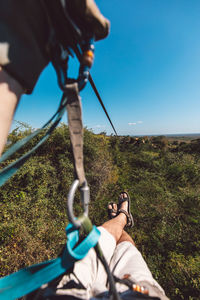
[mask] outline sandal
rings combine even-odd
[[[112,202],[111,202],[107,205],[111,205],[112,208],[110,208],[112,209],[108,208],[108,215],[109,219],[113,219],[114,218],[118,215],[118,211],[115,209],[114,208],[114,204],[116,203]],[[112,214],[114,213],[117,214],[113,216]]]
[[[119,213],[123,213],[125,214],[127,218],[127,222],[126,227],[128,228],[133,227],[134,223],[133,217],[131,213],[130,206],[130,198],[127,192],[121,192],[120,195],[125,193],[127,196],[124,198],[120,198],[119,196],[118,211],[118,215]],[[124,202],[127,201],[128,203],[128,208],[126,212],[125,210],[120,208],[122,203]]]

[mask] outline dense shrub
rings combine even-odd
[[[199,186],[200,170],[199,141],[184,144],[174,143],[171,148],[165,137],[151,138],[142,138],[106,136],[104,132],[98,136],[85,129],[84,146],[86,176],[91,189],[90,215],[92,222],[98,225],[107,220],[107,203],[111,201],[117,201],[118,194],[123,190],[128,191],[132,199],[131,206],[135,222],[135,227],[129,231],[148,263],[155,277],[166,290],[169,297],[176,300],[183,299],[197,300],[200,293],[199,271],[200,267],[200,243],[199,239],[200,209],[200,190]],[[68,129],[66,125],[62,125],[54,131],[49,139],[31,158],[12,179],[7,182],[0,190],[0,204],[1,208],[0,225],[0,272],[2,276],[17,270],[24,266],[55,257],[59,254],[65,241],[64,229],[67,223],[66,208],[67,194],[70,186],[73,181],[73,162]],[[9,135],[9,146],[32,131],[28,126],[24,130],[16,129]],[[75,206],[75,213],[80,213],[81,209],[78,197]],[[23,150],[28,150],[32,143]]]

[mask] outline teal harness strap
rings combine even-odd
[[[48,138],[52,132],[56,127],[59,123],[65,111],[65,108],[67,100],[65,95],[63,94],[60,105],[57,111],[52,117],[42,128],[37,130],[27,137],[19,141],[4,153],[0,159],[0,163],[4,161],[25,145],[32,139],[35,137],[45,129],[51,124],[50,128],[49,128],[45,134],[37,144],[29,151],[17,160],[6,167],[2,170],[0,172],[0,186],[2,186],[11,176],[15,174],[22,165],[26,162],[33,152],[39,148]],[[52,124],[53,119],[55,119],[53,123]]]
[[[38,288],[42,285],[49,282],[64,273],[70,268],[71,268],[76,261],[84,258],[87,254],[90,249],[96,245],[100,236],[100,232],[94,225],[92,230],[82,242],[75,248],[74,248],[79,239],[79,233],[77,229],[71,224],[69,224],[66,229],[67,239],[67,244],[62,256],[55,259],[31,266],[12,274],[0,279],[0,300],[12,300],[23,296],[33,291]]]

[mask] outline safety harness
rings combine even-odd
[[[81,44],[82,48],[78,48],[77,44],[78,40],[72,43],[73,39],[67,41],[67,44],[75,49],[76,54],[81,62],[77,80],[68,79],[67,74],[67,67],[68,57],[71,53],[71,49],[69,46],[64,49],[63,44],[66,45],[66,40],[61,43],[54,37],[51,47],[52,62],[56,71],[59,85],[63,92],[63,95],[58,110],[42,128],[35,131],[29,136],[19,141],[14,145],[5,153],[1,156],[0,163],[8,159],[32,139],[46,130],[45,134],[33,148],[17,160],[6,167],[0,173],[0,187],[27,161],[30,156],[49,136],[59,123],[67,107],[69,129],[74,158],[76,178],[69,192],[67,207],[68,217],[71,222],[66,228],[67,242],[62,255],[58,258],[28,267],[17,272],[0,279],[0,299],[15,299],[23,296],[31,292],[66,272],[78,260],[83,259],[91,248],[95,247],[98,256],[107,269],[111,292],[115,295],[115,299],[119,299],[114,284],[114,280],[98,243],[100,233],[96,227],[92,225],[88,217],[89,189],[85,176],[83,164],[83,130],[81,104],[79,93],[84,87],[88,80],[89,76],[89,71],[93,57],[94,50],[93,39],[88,39]],[[83,202],[84,211],[82,215],[76,219],[73,213],[73,201],[75,192],[78,187],[80,188],[82,202]],[[85,238],[79,242],[79,230],[81,226]],[[67,23],[65,28],[70,28]],[[77,33],[73,35],[77,38]],[[66,18],[68,23],[70,19]],[[70,27],[75,29],[75,26]]]
[[[14,145],[1,157],[0,162],[3,162],[26,144],[32,139],[45,130],[44,134],[40,141],[29,151],[17,160],[6,167],[0,173],[0,187],[25,163],[30,156],[49,136],[59,123],[67,107],[69,129],[74,158],[75,174],[75,179],[69,191],[67,205],[67,212],[68,218],[71,223],[66,228],[67,241],[62,255],[55,259],[40,263],[23,269],[17,272],[0,279],[0,300],[12,300],[23,296],[37,289],[44,284],[49,282],[63,274],[72,267],[76,261],[83,259],[91,248],[94,248],[98,257],[104,266],[108,277],[109,287],[109,292],[113,299],[117,300],[121,299],[116,290],[115,284],[115,280],[119,282],[117,278],[114,279],[98,242],[100,235],[99,231],[91,222],[88,217],[89,193],[89,188],[85,176],[83,161],[83,131],[81,102],[79,93],[84,87],[88,79],[93,82],[89,72],[92,63],[88,63],[93,57],[94,50],[93,39],[89,38],[81,44],[82,48],[77,46],[77,40],[75,40],[75,51],[81,62],[79,71],[79,75],[76,80],[67,78],[67,67],[68,57],[71,52],[71,48],[63,48],[63,44],[59,42],[55,39],[52,45],[52,62],[55,68],[58,78],[58,82],[63,94],[58,110],[42,128],[35,131],[29,136],[21,140]],[[75,193],[79,187],[83,208],[83,212],[77,219],[73,212],[73,205]]]

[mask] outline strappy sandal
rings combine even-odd
[[[114,210],[114,205],[115,203],[114,202],[110,202],[108,205],[109,207],[109,205],[113,208],[108,208],[108,215],[109,219],[113,219],[114,218],[118,215],[118,212],[115,208]],[[117,215],[112,215],[112,214],[116,214]]]
[[[133,217],[131,213],[130,206],[130,198],[127,192],[121,192],[120,195],[125,193],[128,196],[124,198],[120,198],[119,196],[118,210],[118,214],[120,213],[124,213],[126,215],[127,219],[127,221],[126,228],[130,228],[133,227],[134,223]],[[126,212],[124,209],[121,209],[121,204],[126,201],[128,202],[128,208]]]

